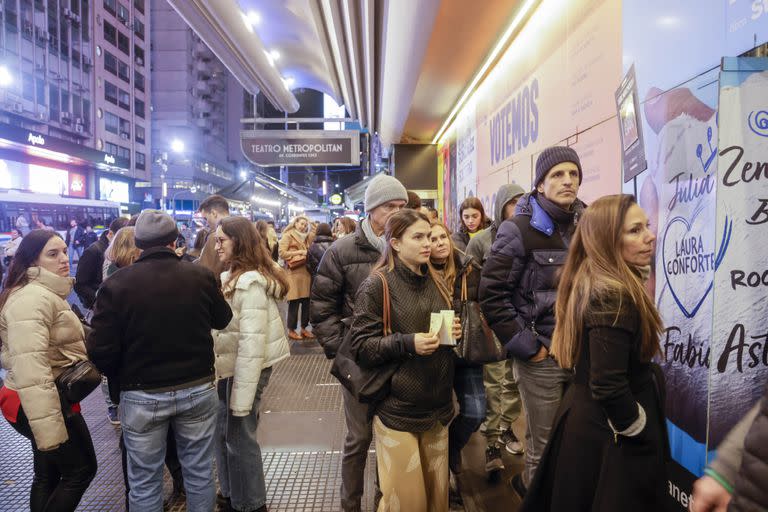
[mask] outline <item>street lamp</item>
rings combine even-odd
[[[171,143],[171,149],[176,153],[180,153],[184,151],[185,147],[185,145],[183,141],[179,139],[174,139]]]

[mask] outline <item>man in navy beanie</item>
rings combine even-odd
[[[211,512],[215,505],[215,485],[213,477],[213,457],[214,433],[218,400],[214,382],[214,361],[212,329],[224,329],[232,318],[232,313],[218,286],[212,272],[202,266],[180,260],[174,251],[178,231],[174,220],[166,213],[156,210],[144,210],[135,224],[135,245],[143,251],[135,263],[119,270],[103,283],[96,297],[92,327],[86,343],[90,359],[107,378],[120,384],[120,417],[128,461],[129,507],[132,511],[158,511],[163,509],[163,467],[168,426],[173,425],[179,460],[183,469],[188,512]]]
[[[580,215],[586,205],[577,198],[583,175],[578,154],[570,147],[554,146],[544,149],[537,159],[534,180],[534,190],[519,198],[514,218],[502,222],[483,269],[479,290],[482,309],[491,327],[506,348],[508,357],[513,358],[513,367],[527,420],[524,473],[512,479],[512,487],[522,497],[530,484],[544,449],[569,376],[548,354],[554,327],[554,307],[558,271],[565,263],[568,247]]]

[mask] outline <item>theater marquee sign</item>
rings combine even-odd
[[[360,165],[359,132],[353,130],[339,131],[307,130],[285,131],[267,130],[241,131],[241,146],[243,153],[250,162],[262,166],[279,166],[286,165],[309,166],[342,165]]]

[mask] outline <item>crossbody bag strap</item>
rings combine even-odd
[[[383,272],[376,272],[382,283],[383,291],[383,296],[382,300],[383,304],[383,311],[382,315],[383,321],[383,331],[385,337],[392,333],[391,328],[391,324],[390,297],[388,284]]]

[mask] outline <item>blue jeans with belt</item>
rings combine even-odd
[[[459,413],[452,422],[449,429],[449,464],[452,469],[458,469],[461,451],[468,442],[472,434],[480,427],[486,416],[486,397],[483,379],[483,366],[457,366],[455,370],[454,383],[454,390],[456,394],[459,406]]]
[[[163,472],[168,426],[172,425],[175,435],[179,460],[181,464],[189,512],[211,512],[215,506],[215,485],[213,473],[214,439],[218,395],[212,382],[175,391],[154,393],[142,391],[122,391],[120,399],[120,415],[124,442],[127,453],[130,488],[129,499],[131,512],[156,512],[163,509]]]
[[[257,509],[266,504],[267,497],[261,450],[257,438],[257,432],[261,397],[269,381],[272,371],[272,367],[262,369],[258,383],[251,412],[246,416],[238,417],[231,415],[229,403],[234,379],[230,378],[219,382],[219,407],[216,437],[216,457],[219,482],[222,495],[230,498],[233,509],[237,511],[248,511]]]

